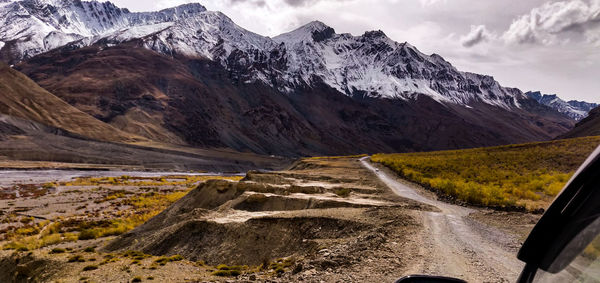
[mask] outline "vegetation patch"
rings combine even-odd
[[[272,262],[268,264],[268,268],[269,270],[273,270],[274,273],[278,274],[286,272],[286,270],[290,268],[294,265],[295,261],[295,259],[290,257],[291,258],[279,259],[274,262]]]
[[[440,192],[453,198],[475,205],[495,207],[525,207],[531,210],[545,208],[558,193],[586,158],[600,144],[600,137],[587,137],[582,138],[527,144],[474,149],[416,153],[394,154],[376,154],[371,159],[388,167],[404,178]]]
[[[85,258],[81,255],[76,255],[69,257],[68,262],[85,262]]]
[[[62,186],[89,186],[108,185],[131,186],[186,186],[191,188],[201,182],[209,180],[226,180],[237,181],[241,180],[244,176],[196,176],[178,175],[158,177],[133,177],[125,175],[118,177],[79,177],[72,181],[59,183]]]
[[[341,197],[348,197],[350,195],[351,191],[349,188],[338,188],[335,190],[335,194]]]
[[[69,219],[58,218],[53,221],[46,220],[35,224],[32,217],[12,218],[12,222],[16,220],[24,226],[7,229],[3,236],[7,243],[2,245],[2,249],[33,250],[52,245],[80,240],[88,240],[111,236],[116,236],[125,233],[142,224],[162,211],[171,204],[186,195],[192,189],[186,188],[181,191],[171,191],[162,193],[150,192],[139,195],[134,195],[120,191],[111,194],[104,198],[117,199],[129,197],[120,201],[120,205],[128,205],[130,209],[114,212],[115,218],[100,220],[86,220],[76,217]]]
[[[212,273],[212,275],[223,277],[235,277],[241,275],[243,269],[248,269],[248,267],[246,266],[230,266],[223,264],[216,266],[217,270]]]
[[[110,263],[119,261],[120,259],[116,256],[112,254],[107,254],[105,255],[104,256],[104,260],[99,264],[102,265]]]
[[[336,156],[314,157],[307,158],[313,160],[330,159],[338,159],[355,158],[359,158],[366,157],[369,155],[365,154],[360,154],[362,155],[356,155],[340,156]]]
[[[599,258],[600,258],[600,237],[596,237],[585,249],[583,253],[583,256],[591,260],[595,260]]]
[[[89,271],[98,269],[98,266],[96,265],[87,265],[89,266],[85,266],[83,269],[83,271]]]
[[[180,261],[184,259],[181,255],[175,255],[168,257],[164,256],[159,258],[155,260],[155,264],[156,263],[162,266],[165,265],[170,262]]]
[[[56,254],[65,253],[66,251],[65,249],[61,248],[53,248],[50,252],[50,254]]]
[[[87,240],[110,236],[120,235],[129,231],[145,222],[152,217],[158,214],[172,203],[184,196],[189,190],[162,195],[156,194],[133,197],[127,200],[126,203],[133,207],[119,218],[109,220],[91,221],[80,220],[76,219],[72,220],[62,220],[54,222],[46,221],[41,222],[36,225],[23,227],[7,234],[6,238],[13,239],[8,244],[4,245],[4,249],[17,249],[20,247],[25,247],[29,249],[35,249],[55,244],[80,240]]]

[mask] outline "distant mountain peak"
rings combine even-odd
[[[532,91],[525,93],[526,96],[537,101],[541,104],[548,106],[569,117],[577,121],[581,120],[587,117],[590,111],[600,105],[594,103],[590,103],[583,101],[578,101],[572,100],[567,102],[563,100],[555,94],[544,94],[539,91]]]
[[[277,42],[295,43],[302,42],[318,42],[323,41],[330,38],[336,34],[334,29],[320,21],[313,21],[290,32],[282,34],[273,38]]]
[[[198,3],[186,3],[188,4],[183,4],[175,7],[163,9],[164,10],[157,11],[160,13],[171,12],[179,14],[194,14],[198,13],[205,12],[207,11],[206,7]],[[149,13],[147,12],[142,12],[145,13]]]
[[[362,35],[363,37],[372,38],[387,38],[387,36],[383,31],[379,30],[374,30],[372,31],[367,31]],[[406,45],[406,42],[405,43]]]
[[[218,62],[230,71],[234,79],[247,83],[260,82],[289,93],[306,86],[312,87],[319,81],[349,96],[359,95],[372,97],[411,100],[421,95],[426,95],[441,103],[453,103],[468,106],[473,103],[480,102],[508,109],[521,107],[518,102],[522,95],[520,91],[503,87],[490,76],[461,72],[438,55],[426,55],[407,42],[399,43],[392,40],[381,30],[368,31],[361,35],[337,34],[334,29],[320,21],[313,21],[294,30],[271,39],[251,32],[240,27],[224,14],[214,11],[207,11],[205,7],[196,3],[186,4],[154,12],[139,12],[133,13],[115,6],[110,2],[54,0],[44,0],[44,3],[55,3],[57,7],[47,8],[26,4],[41,0],[20,0],[21,7],[10,8],[11,4],[0,6],[0,59],[12,64],[62,46],[77,48],[98,43],[114,45],[135,39],[140,41],[145,48],[169,55],[177,54],[195,57],[200,56]]]
[[[300,28],[300,29],[304,29],[312,31],[321,31],[326,29],[331,28],[331,27],[320,21],[316,20],[314,21],[312,21],[301,27]]]

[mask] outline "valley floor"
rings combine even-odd
[[[386,169],[357,158],[313,158],[300,161],[287,170],[274,172],[250,172],[242,179],[205,181],[210,178],[134,178],[92,179],[81,179],[76,182],[55,184],[49,191],[23,186],[17,190],[23,191],[29,188],[29,194],[0,199],[0,242],[6,250],[0,251],[0,281],[93,282],[126,282],[134,279],[179,282],[205,281],[338,282],[391,282],[404,275],[420,273],[459,277],[474,282],[501,282],[514,281],[522,265],[516,259],[517,248],[539,217],[529,214],[460,207],[438,201],[432,193],[399,179]],[[117,222],[138,215],[148,220],[181,196],[180,200],[141,226],[136,222],[129,223],[134,230],[124,233],[105,233]],[[61,240],[54,243],[39,243],[30,239],[46,239],[51,233],[55,230]]]

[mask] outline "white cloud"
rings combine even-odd
[[[469,33],[461,37],[460,40],[461,44],[466,47],[472,47],[481,43],[489,40],[495,38],[495,35],[494,35],[488,31],[485,25],[472,25]]]
[[[428,6],[433,5],[439,3],[445,3],[448,1],[446,0],[419,0],[423,6]]]
[[[600,0],[591,0],[587,1],[579,0],[569,0],[551,3],[547,3],[539,7],[534,8],[528,14],[518,17],[510,26],[503,36],[506,41],[510,43],[523,44],[542,44],[546,45],[584,39],[588,41],[596,41],[600,33]]]

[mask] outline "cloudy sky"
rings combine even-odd
[[[517,87],[524,91],[539,90],[545,93],[555,93],[567,100],[574,99],[600,103],[600,0],[350,0],[155,0],[112,0],[119,6],[135,11],[155,10],[189,2],[199,2],[209,9],[223,12],[244,28],[266,36],[274,36],[293,29],[313,20],[319,20],[331,26],[339,33],[361,34],[368,30],[382,30],[391,38],[400,42],[408,41],[423,52],[440,54],[461,70],[492,75],[505,86]]]

